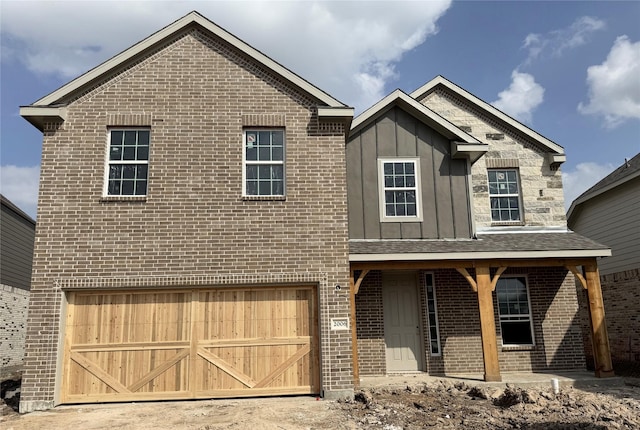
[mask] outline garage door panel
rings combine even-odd
[[[139,400],[318,393],[319,381],[315,289],[311,287],[210,289],[153,292],[145,291],[97,293],[70,293],[65,340],[62,402],[122,401]]]

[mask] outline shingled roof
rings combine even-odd
[[[579,205],[600,194],[608,190],[618,186],[636,177],[640,176],[640,153],[639,153],[629,160],[625,160],[625,162],[611,173],[576,198],[572,203],[567,213],[567,220],[571,217],[575,210]]]
[[[417,260],[478,259],[499,258],[503,259],[518,258],[573,258],[610,256],[611,252],[609,248],[583,236],[568,231],[564,232],[479,234],[477,239],[408,240],[350,240],[350,261]]]

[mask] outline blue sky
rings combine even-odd
[[[1,101],[0,191],[30,215],[36,216],[37,185],[42,138],[40,132],[19,116],[19,105],[28,105],[194,9],[348,105],[362,111],[397,87],[409,93],[439,74],[518,119],[566,149],[567,161],[562,167],[567,205],[579,194],[640,150],[640,2],[486,2],[482,1],[362,2],[160,2],[100,2],[0,1],[1,55],[0,95]]]

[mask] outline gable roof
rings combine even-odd
[[[381,115],[393,107],[397,106],[431,127],[452,141],[451,146],[452,155],[454,158],[465,157],[469,157],[472,163],[482,156],[488,149],[488,145],[481,142],[474,137],[460,129],[438,114],[427,107],[421,104],[398,88],[365,111],[354,119],[351,125],[350,136],[360,131],[365,127],[377,119]]]
[[[20,114],[39,129],[46,117],[56,117],[62,120],[66,118],[65,100],[75,93],[90,86],[117,68],[125,65],[149,51],[182,30],[190,26],[196,26],[223,40],[250,57],[284,79],[317,99],[330,109],[325,108],[318,115],[335,118],[353,117],[353,109],[344,104],[275,61],[201,15],[195,10],[136,44],[31,104],[20,108]]]
[[[410,96],[417,100],[421,98],[433,90],[438,86],[442,86],[451,92],[473,104],[488,114],[536,141],[553,153],[557,154],[553,161],[559,163],[564,162],[564,156],[565,152],[563,147],[546,138],[518,121],[460,87],[440,75],[439,75],[411,93]]]
[[[598,182],[579,196],[573,201],[567,213],[567,219],[569,220],[576,211],[578,206],[597,196],[606,192],[635,178],[640,177],[640,152],[630,160],[628,160],[604,178]]]

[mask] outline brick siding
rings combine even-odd
[[[581,330],[577,316],[578,307],[573,276],[562,268],[514,268],[506,271],[502,276],[523,275],[527,276],[534,326],[535,346],[518,350],[498,347],[500,370],[506,372],[526,371],[581,370],[585,368]],[[420,298],[426,371],[431,374],[484,373],[477,297],[465,279],[454,269],[433,270],[436,295],[442,356],[431,356],[428,349],[428,332],[424,276],[420,275]],[[370,272],[363,282],[356,299],[360,372],[364,376],[386,374],[381,272]],[[499,346],[501,335],[497,309],[497,301],[494,294],[495,319]]]
[[[44,133],[38,220],[21,408],[25,411],[50,407],[55,403],[56,371],[62,335],[60,331],[65,288],[78,279],[97,288],[114,288],[109,280],[116,279],[124,288],[146,280],[148,288],[167,285],[160,277],[169,277],[185,287],[194,279],[210,279],[212,286],[229,284],[220,279],[265,280],[281,284],[310,275],[319,286],[322,386],[326,394],[352,390],[350,332],[328,330],[329,318],[349,316],[348,288],[336,289],[336,285],[348,286],[346,185],[344,150],[345,132],[343,124],[319,124],[315,111],[316,101],[225,44],[193,29],[180,34],[166,46],[126,70],[117,72],[70,103],[66,122],[48,125]],[[269,201],[242,198],[242,126],[270,126],[275,121],[284,124],[286,131],[286,199]],[[102,198],[109,126],[135,125],[126,122],[150,122],[151,136],[148,196],[128,199]]]
[[[29,291],[2,284],[0,284],[0,368],[19,367],[23,364],[27,316],[29,296]]]

